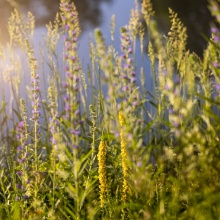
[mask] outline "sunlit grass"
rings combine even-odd
[[[30,13],[26,16],[21,15],[15,10],[8,21],[9,39],[8,45],[0,50],[1,69],[0,80],[1,103],[0,112],[0,141],[1,145],[0,172],[0,219],[50,219],[136,219],[218,219],[220,215],[220,182],[219,178],[220,168],[220,154],[219,143],[220,133],[219,102],[220,80],[219,75],[220,61],[219,57],[220,33],[216,27],[212,26],[212,36],[202,58],[186,49],[187,31],[176,13],[170,9],[171,28],[166,36],[160,34],[154,19],[154,13],[150,1],[144,0],[140,10],[138,6],[132,11],[128,26],[121,27],[120,36],[115,36],[115,19],[113,15],[110,27],[111,44],[107,45],[101,31],[97,28],[94,32],[94,39],[89,44],[90,63],[85,73],[78,54],[80,31],[77,11],[73,3],[66,0],[60,0],[60,11],[57,15],[55,21],[47,25],[46,39],[42,37],[41,47],[37,49],[33,44],[34,26],[34,16]],[[210,1],[210,11],[219,19],[215,1]],[[119,52],[113,46],[115,37],[120,38],[121,47]],[[148,54],[151,65],[151,69],[143,68],[146,57],[144,53]],[[60,42],[64,45],[62,54],[57,50]],[[136,57],[141,57],[141,68],[137,67]],[[152,90],[147,87],[149,78],[153,80]],[[141,56],[136,56],[139,50]],[[140,39],[140,44],[135,43]]]

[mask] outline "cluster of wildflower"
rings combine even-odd
[[[31,73],[31,81],[32,101],[32,117],[29,119],[33,121],[33,128],[32,132],[33,138],[33,146],[34,152],[33,150],[33,155],[35,162],[34,161],[35,171],[39,170],[38,169],[39,165],[39,150],[40,130],[40,126],[39,119],[41,115],[40,110],[40,105],[41,101],[40,97],[39,78],[39,76],[36,71],[37,67],[37,61],[34,56],[33,51],[30,44],[26,38],[25,43],[29,66]]]
[[[66,78],[66,82],[64,86],[66,90],[66,93],[64,97],[65,105],[65,118],[71,123],[70,132],[72,135],[72,140],[74,147],[77,147],[77,140],[80,134],[80,123],[81,123],[79,115],[80,113],[80,93],[79,89],[80,81],[80,75],[81,67],[79,59],[77,52],[77,43],[80,32],[79,24],[78,19],[78,14],[74,4],[63,0],[60,5],[61,12],[61,16],[64,28],[64,37],[63,35],[64,43],[64,47],[65,49],[64,54],[64,58]]]
[[[57,103],[54,96],[53,89],[54,88],[50,87],[48,89],[48,95],[49,103],[50,114],[49,123],[49,127],[51,135],[51,142],[55,147],[57,143],[57,139],[56,135],[59,131],[58,124],[59,126],[59,119],[58,121],[59,116],[57,110]]]
[[[212,38],[215,44],[216,42],[217,44],[220,43],[220,34],[218,28],[217,28],[213,26],[212,28],[211,26],[211,30]]]
[[[125,102],[129,101],[134,107],[138,106],[138,99],[136,87],[136,83],[137,79],[136,72],[135,73],[132,57],[133,53],[132,44],[127,27],[123,27],[122,29],[121,27],[121,50],[123,54],[121,56],[121,61],[123,66],[123,70],[122,77],[124,82],[123,85],[122,90],[124,94],[124,98],[123,98]],[[129,100],[126,99],[129,97]]]
[[[16,136],[19,141],[19,145],[17,148],[17,162],[18,162],[16,174],[17,174],[18,178],[16,186],[18,194],[17,197],[17,199],[27,199],[28,197],[26,193],[26,187],[28,182],[27,167],[27,155],[28,157],[27,150],[28,145],[27,134],[27,126],[26,121],[21,121],[17,124],[16,129]]]
[[[29,43],[27,39],[26,42],[25,40],[28,57],[29,65],[31,72],[31,82],[32,100],[32,115],[31,120],[34,121],[38,131],[37,132],[39,131],[39,118],[41,115],[40,108],[40,104],[41,100],[40,97],[39,78],[39,74],[36,73],[37,66],[37,62],[33,55],[33,52]]]
[[[101,207],[103,208],[105,203],[105,199],[107,191],[107,187],[106,170],[106,142],[103,140],[101,140],[99,147],[98,156],[97,154],[98,159],[98,163],[99,169],[98,168],[99,177],[99,181],[100,195],[100,199]]]
[[[25,161],[27,156],[27,152],[26,151],[23,155],[23,152],[28,144],[27,137],[26,138],[27,132],[27,126],[25,122],[23,121],[21,121],[17,124],[16,129],[16,136],[19,141],[21,145],[19,145],[17,149],[18,157],[17,161],[20,163],[26,162]]]
[[[120,135],[121,143],[121,152],[122,162],[123,180],[122,198],[122,202],[125,203],[127,201],[129,192],[129,188],[127,180],[128,176],[128,166],[127,162],[128,156],[127,156],[125,140],[123,129],[123,127],[125,123],[125,120],[122,111],[119,111],[119,116],[118,114],[119,119],[119,123],[121,127]]]
[[[214,43],[215,44],[219,44],[220,42],[220,34],[219,29],[213,26],[211,28],[212,39]],[[213,55],[212,53],[213,59],[214,60],[212,64],[212,65],[216,70],[220,68],[218,57],[218,53],[215,46],[213,44],[212,47],[214,47],[212,51],[213,51]]]

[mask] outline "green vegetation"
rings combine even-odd
[[[166,37],[159,33],[150,0],[143,0],[141,11],[137,7],[131,11],[131,17],[127,26],[121,28],[121,52],[114,48],[115,19],[113,15],[110,30],[112,44],[107,46],[100,30],[95,30],[94,41],[90,41],[90,63],[86,72],[84,72],[77,52],[80,29],[75,5],[67,0],[61,0],[60,11],[57,15],[55,21],[47,25],[47,34],[42,41],[43,48],[33,48],[34,16],[30,13],[25,17],[15,10],[10,17],[8,25],[10,40],[7,47],[1,47],[1,98],[0,121],[1,125],[0,140],[1,145],[0,172],[0,219],[20,220],[37,219],[61,220],[66,219],[132,219],[136,220],[149,219],[220,219],[220,119],[219,115],[220,99],[220,32],[215,26],[211,27],[212,33],[202,59],[186,50],[187,31],[175,12],[170,9],[171,28]],[[142,65],[145,61],[144,51],[147,43],[148,55],[152,68],[137,67],[137,38],[140,42]],[[210,9],[220,24],[219,11],[217,2],[210,0]],[[24,97],[20,91],[20,87],[29,73],[30,85]],[[57,45],[62,39],[63,45],[63,54],[58,53]],[[10,88],[10,99],[5,89],[5,84]],[[147,87],[151,78],[152,88]],[[146,41],[145,30],[148,34]]]

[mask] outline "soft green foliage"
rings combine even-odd
[[[78,55],[78,40],[80,33],[77,11],[74,4],[67,0],[60,0],[60,10],[54,21],[47,25],[47,33],[42,43],[46,45],[38,50],[33,46],[34,16],[30,13],[25,17],[15,10],[9,20],[8,27],[10,39],[6,47],[0,46],[1,67],[0,82],[1,105],[0,110],[0,152],[0,219],[33,219],[61,220],[66,219],[136,219],[219,219],[220,213],[220,103],[219,99],[220,95],[220,31],[214,27],[212,36],[202,58],[186,49],[187,31],[175,12],[170,9],[171,28],[167,36],[161,36],[154,18],[154,13],[150,0],[143,0],[140,13],[137,1],[127,26],[121,28],[121,51],[116,51],[114,45],[116,23],[116,19],[113,15],[110,28],[111,44],[107,45],[101,31],[97,28],[94,33],[94,41],[90,42],[90,65],[85,73]],[[145,61],[144,45],[148,46],[147,54],[152,68],[137,67],[136,52],[141,51],[142,66]],[[219,12],[216,0],[210,0],[210,9],[219,22]],[[63,35],[63,53],[58,52],[57,46],[62,40]],[[152,88],[147,88],[147,81],[152,78]],[[32,83],[24,85],[24,81],[28,76]],[[21,87],[25,86],[27,93],[22,95]],[[135,44],[139,36],[140,48]],[[145,38],[145,28],[148,32],[148,39]],[[51,75],[46,78],[46,70]]]

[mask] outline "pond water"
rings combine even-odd
[[[82,33],[80,38],[79,53],[85,72],[89,61],[89,44],[90,34],[93,33],[94,28],[100,28],[104,36],[107,43],[110,42],[110,36],[109,25],[112,15],[114,14],[116,18],[115,47],[120,52],[119,46],[120,42],[119,37],[119,32],[120,28],[128,23],[131,9],[134,8],[135,4],[134,0],[76,0],[74,2],[79,13],[79,17],[81,25]],[[162,32],[167,33],[170,26],[168,11],[168,7],[173,8],[179,15],[188,29],[189,41],[189,48],[201,55],[201,52],[205,46],[205,40],[198,34],[202,33],[208,36],[210,28],[209,29],[210,24],[213,20],[207,8],[207,2],[202,0],[191,1],[181,0],[178,1],[174,0],[152,0],[156,13],[156,18]],[[1,12],[0,26],[1,32],[0,37],[0,41],[3,46],[6,46],[8,42],[7,25],[8,18],[13,10],[13,7],[18,7],[25,15],[29,11],[31,11],[35,17],[36,21],[36,25],[34,37],[35,45],[38,45],[46,31],[45,25],[54,20],[56,12],[59,12],[59,0],[22,0],[18,1],[12,0],[1,0],[0,5],[0,14]],[[16,100],[12,100],[11,94],[12,92],[9,85],[4,85],[0,84],[1,87],[4,87],[6,100],[10,100],[11,105]],[[27,76],[21,83],[21,97],[27,98],[26,89],[26,85],[29,80]],[[144,64],[146,68],[150,68],[147,56]],[[148,80],[148,89],[150,89],[151,80]],[[59,53],[62,54],[61,43]],[[137,66],[139,66],[139,60],[137,57]],[[142,1],[138,1],[140,5]],[[46,90],[42,93],[46,94]],[[11,106],[8,110],[11,111]]]
[[[155,16],[159,24],[159,28],[166,33],[170,27],[168,11],[169,6],[176,12],[177,12],[182,21],[187,28],[189,37],[188,45],[190,49],[200,54],[204,48],[205,41],[201,34],[208,36],[210,35],[210,24],[214,22],[208,9],[208,0],[196,0],[192,1],[188,0],[165,0],[167,1],[159,0],[152,0],[153,5],[156,12]],[[127,24],[130,10],[134,5],[134,0],[75,0],[74,2],[77,8],[83,32],[83,35],[86,35],[96,27],[101,27],[104,31],[109,25],[109,20],[112,14],[116,14],[116,16],[119,28],[122,25]],[[0,0],[0,11],[1,15],[0,24],[1,35],[0,40],[3,44],[8,41],[7,26],[8,19],[14,7],[19,7],[25,15],[29,10],[34,14],[36,21],[36,32],[42,32],[43,27],[48,23],[54,19],[56,13],[59,9],[59,0],[16,0]],[[141,0],[138,0],[140,5]]]

